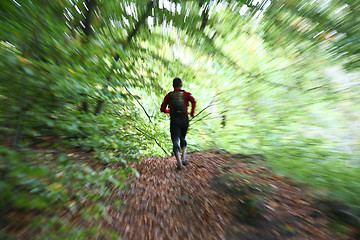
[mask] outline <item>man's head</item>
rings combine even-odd
[[[182,80],[179,78],[174,78],[173,83],[173,87],[176,88],[181,88],[182,86]]]

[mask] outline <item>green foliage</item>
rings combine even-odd
[[[56,232],[56,239],[87,239],[90,237],[101,237],[105,236],[111,239],[116,239],[118,238],[117,234],[112,231],[104,232],[100,227],[96,226],[90,227],[86,229],[83,229],[67,222],[62,219],[59,219],[55,217],[47,218],[42,217],[38,217],[31,223],[31,227],[35,229],[39,229],[39,233],[36,236],[37,239],[49,239],[49,236],[53,236]]]
[[[300,139],[302,140],[279,142],[275,144],[269,144],[264,152],[276,169],[294,178],[299,181],[308,183],[321,188],[323,192],[319,192],[326,195],[330,198],[341,199],[345,200],[351,207],[359,210],[359,198],[360,190],[358,182],[358,178],[360,175],[360,170],[357,164],[359,160],[350,154],[343,153],[333,149],[329,149],[327,145],[320,141],[315,139]]]
[[[41,210],[47,212],[51,216],[58,211],[67,209],[71,212],[80,212],[84,218],[90,220],[103,218],[107,220],[107,211],[105,205],[101,202],[112,193],[112,187],[117,188],[121,188],[128,173],[127,169],[116,169],[104,168],[95,170],[83,163],[79,163],[74,162],[76,156],[71,157],[63,154],[51,159],[47,155],[47,161],[40,164],[38,159],[43,159],[46,157],[41,154],[29,153],[17,153],[2,146],[0,152],[2,163],[0,171],[4,173],[0,180],[2,205],[0,206],[3,212],[10,206],[15,209],[34,210]],[[80,228],[71,232],[64,231],[69,223],[63,222],[66,221],[55,217],[50,219],[44,217],[42,220],[35,220],[33,224],[40,223],[36,228],[44,236],[50,232],[60,237],[64,234],[70,238],[79,234],[84,237],[88,235],[89,231]],[[44,222],[49,223],[43,226]]]
[[[209,148],[222,148],[232,152],[263,153],[276,169],[303,181],[324,187],[332,194],[355,207],[359,205],[360,190],[357,180],[360,175],[358,162],[359,144],[359,73],[359,8],[356,0],[334,1],[177,1],[170,5],[155,5],[151,9],[146,1],[54,1],[34,0],[30,1],[1,1],[0,44],[0,122],[1,144],[0,155],[1,179],[0,184],[1,210],[11,203],[14,208],[45,209],[50,205],[75,211],[82,209],[83,215],[107,217],[100,200],[109,194],[107,183],[120,188],[127,175],[136,172],[131,167],[144,155],[164,156],[171,152],[168,117],[158,111],[164,95],[171,90],[172,79],[176,76],[184,79],[184,88],[193,93],[197,100],[197,113],[204,109],[190,124],[188,136],[189,152]],[[124,167],[118,170],[107,167],[90,168],[88,164],[75,161],[66,154],[47,155],[29,151],[34,143],[46,142],[50,135],[60,146],[78,147],[93,154],[92,165],[118,164]],[[68,238],[65,222],[58,227],[55,219],[44,225],[44,234],[59,229],[59,237]],[[83,199],[91,201],[91,207],[83,208]],[[92,231],[80,233],[79,238],[93,235]],[[95,3],[91,9],[86,3]],[[47,220],[41,219],[39,226]]]

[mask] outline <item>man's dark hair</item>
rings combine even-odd
[[[182,87],[182,80],[179,78],[174,78],[173,82],[173,86],[174,88],[178,88]]]

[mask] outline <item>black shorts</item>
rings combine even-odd
[[[175,152],[179,152],[181,146],[181,148],[187,146],[187,143],[185,139],[189,125],[189,120],[187,116],[182,116],[180,117],[171,117],[170,120],[170,128],[171,138],[173,145],[173,151]],[[180,147],[179,144],[179,140],[180,142]]]

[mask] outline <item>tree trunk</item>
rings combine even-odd
[[[127,43],[131,43],[130,42],[135,35],[136,35],[140,28],[143,24],[148,16],[150,15],[152,8],[153,2],[151,1],[150,0],[147,4],[145,12],[141,17],[139,21],[137,22],[133,31],[128,35],[127,39]]]
[[[93,10],[95,7],[97,3],[96,4],[96,0],[86,0],[86,5],[88,10],[87,11],[85,15],[84,26],[85,26],[84,31],[84,33],[88,41],[88,38],[93,32],[91,28],[91,24],[93,13],[92,15]]]
[[[103,100],[98,100],[96,108],[94,112],[95,115],[100,115],[104,107],[105,101]]]
[[[83,101],[82,104],[81,108],[85,113],[89,113],[89,107],[87,102]]]
[[[86,2],[87,10],[85,14],[84,25],[84,30],[83,30],[86,37],[86,41],[89,41],[89,37],[90,37],[93,31],[92,31],[91,27],[92,13],[97,3],[96,4],[96,0],[86,0]],[[87,102],[83,100],[81,109],[86,113],[89,113],[89,106]]]
[[[135,37],[139,30],[145,22],[147,17],[151,14],[153,3],[153,1],[149,1],[146,6],[146,8],[145,13],[144,13],[136,24],[134,30],[128,35],[126,44],[129,44],[133,38],[134,37]],[[103,109],[104,105],[104,100],[98,100],[96,106],[95,111],[95,115],[100,115]],[[120,57],[117,53],[114,57],[115,61],[117,62],[120,58]],[[109,82],[111,73],[107,78],[107,82],[108,80]],[[93,1],[95,2],[95,0],[88,0],[88,2]],[[89,10],[90,12],[90,7]]]
[[[202,23],[201,25],[200,30],[204,30],[209,19],[209,7],[208,7],[204,10],[203,15]],[[204,5],[205,1],[203,0],[199,3],[200,7],[202,7]]]

